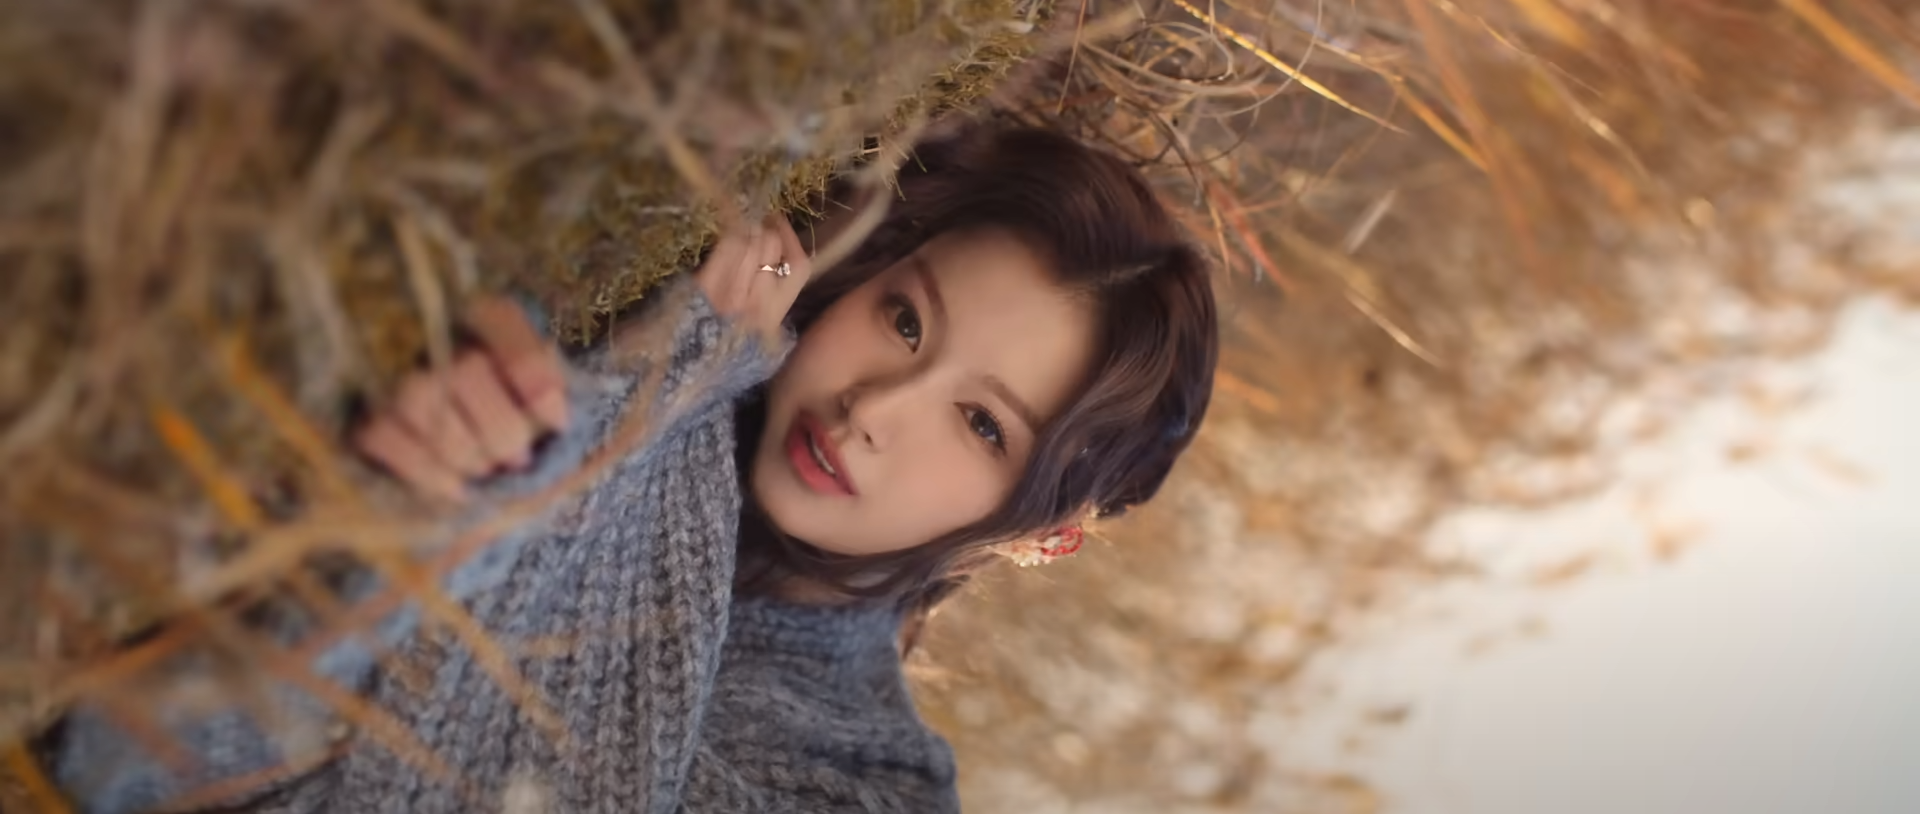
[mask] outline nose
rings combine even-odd
[[[856,440],[865,444],[877,451],[885,449],[899,434],[922,387],[917,377],[905,376],[859,384],[844,391],[841,396],[841,404]]]

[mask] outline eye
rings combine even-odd
[[[906,342],[910,348],[917,350],[922,336],[922,324],[917,312],[910,301],[898,294],[889,298],[889,307],[895,310],[891,326],[894,332]]]
[[[966,417],[971,432],[994,446],[997,450],[1004,450],[1006,446],[1004,433],[1000,424],[992,414],[984,409],[973,408],[968,410]]]

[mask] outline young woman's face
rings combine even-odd
[[[1095,328],[1090,306],[1053,284],[1045,259],[1008,231],[990,229],[944,234],[834,303],[799,339],[798,346],[770,387],[766,424],[754,456],[749,480],[754,497],[779,529],[824,550],[847,555],[878,554],[917,546],[985,518],[1007,499],[1031,455],[1039,430],[1071,400],[1091,362]]]

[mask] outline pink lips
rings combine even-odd
[[[802,411],[797,414],[785,440],[785,452],[801,481],[817,492],[826,495],[852,496],[858,494],[847,473],[836,446],[819,420],[809,413]],[[823,468],[813,454],[813,447],[818,448],[833,472]]]

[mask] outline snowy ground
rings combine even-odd
[[[1621,256],[1622,274],[1645,282],[1651,313],[1592,354],[1643,376],[1556,379],[1545,422],[1565,422],[1584,442],[1566,459],[1488,453],[1469,471],[1468,500],[1514,501],[1545,493],[1584,496],[1529,511],[1459,505],[1429,530],[1420,455],[1355,455],[1341,437],[1283,438],[1256,423],[1214,422],[1206,439],[1245,490],[1190,483],[1168,499],[1180,542],[1123,548],[1023,580],[1005,579],[942,622],[944,652],[963,668],[929,708],[958,744],[969,810],[1123,814],[1913,814],[1920,806],[1920,513],[1920,265],[1920,130],[1866,121],[1853,137],[1807,147],[1789,179],[1802,192],[1784,196],[1754,253],[1778,285],[1760,295],[1736,284],[1726,244],[1694,233],[1649,235],[1643,252]],[[1341,520],[1378,529],[1354,539],[1429,550],[1436,571],[1396,548],[1381,568],[1366,552],[1290,539],[1259,496],[1274,495],[1282,510],[1335,508]],[[1489,388],[1530,374],[1488,352]],[[1325,469],[1344,475],[1337,490],[1292,491],[1295,475],[1312,485]],[[1149,570],[1125,558],[1166,550]]]
[[[1448,585],[1373,620],[1305,679],[1308,712],[1267,735],[1280,765],[1358,775],[1374,789],[1358,806],[1399,814],[1901,814],[1920,812],[1920,486],[1920,314],[1889,299],[1868,298],[1846,306],[1828,345],[1815,354],[1756,367],[1650,441],[1623,442],[1616,483],[1590,498],[1543,511],[1465,510],[1442,522],[1429,545],[1485,566],[1491,578]],[[1912,131],[1867,131],[1858,142],[1809,158],[1809,206],[1865,239],[1854,260],[1913,274],[1920,251],[1920,139]],[[1781,262],[1819,262],[1788,245]]]
[[[1587,501],[1535,513],[1467,512],[1446,523],[1434,544],[1467,550],[1496,576],[1432,595],[1379,624],[1376,634],[1320,665],[1310,684],[1328,687],[1328,702],[1283,737],[1284,763],[1354,772],[1370,780],[1397,814],[1908,814],[1920,810],[1920,536],[1920,316],[1878,300],[1852,306],[1828,349],[1770,373],[1764,392],[1712,402],[1653,445],[1630,453],[1620,483]],[[1397,726],[1357,724],[1403,717]]]

